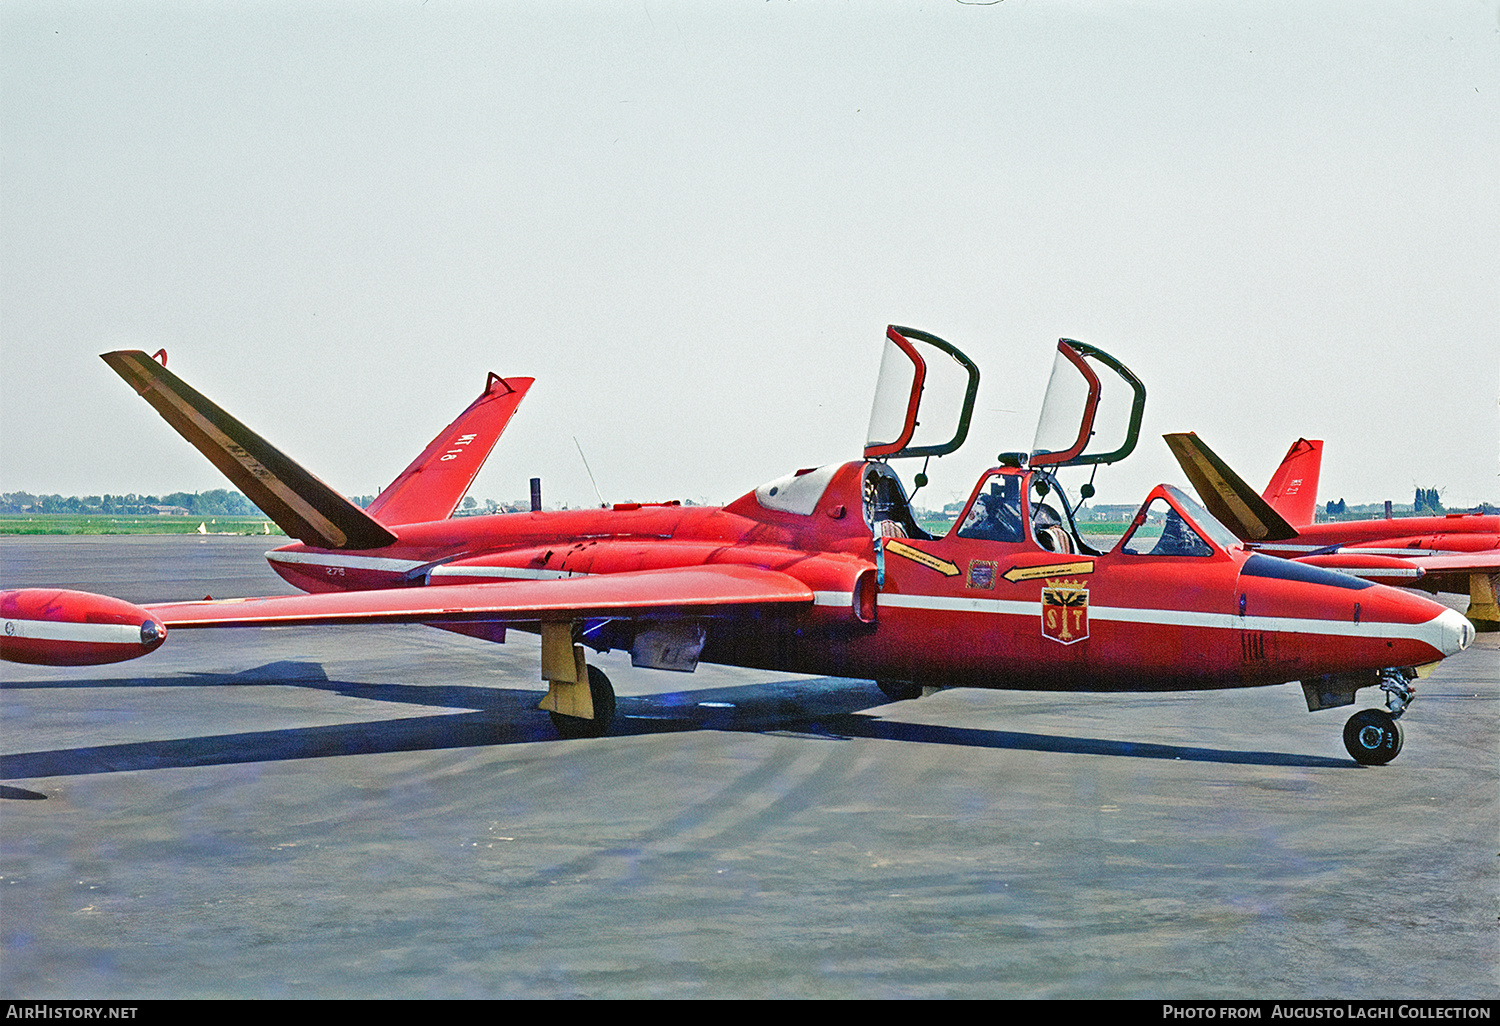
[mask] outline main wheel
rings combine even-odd
[[[1355,714],[1347,721],[1343,733],[1346,748],[1356,762],[1365,765],[1384,765],[1394,759],[1400,751],[1403,743],[1403,736],[1400,726],[1387,711],[1379,709],[1365,709]]]
[[[587,666],[590,693],[594,714],[592,720],[549,712],[554,728],[561,737],[570,739],[600,737],[606,733],[614,717],[616,709],[616,700],[612,685],[605,673],[593,665]]]
[[[921,685],[912,681],[896,680],[877,680],[876,684],[880,691],[891,701],[900,701],[909,700],[921,697],[923,690]]]

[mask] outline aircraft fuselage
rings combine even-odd
[[[322,592],[550,579],[734,563],[784,572],[810,587],[814,604],[703,616],[705,661],[793,672],[914,681],[925,685],[1054,690],[1174,690],[1258,686],[1354,670],[1426,664],[1459,650],[1467,625],[1457,613],[1412,593],[1233,549],[1214,548],[1208,555],[1048,551],[1028,531],[1015,542],[964,536],[957,526],[942,538],[883,537],[878,555],[864,497],[866,463],[838,467],[808,514],[764,508],[752,493],[725,507],[623,504],[613,508],[491,515],[393,527],[399,541],[382,549],[349,553],[293,544],[267,554],[276,571],[300,590]],[[581,640],[597,649],[630,648],[639,625],[604,620],[588,623]]]

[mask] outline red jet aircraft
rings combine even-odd
[[[1500,608],[1496,597],[1500,584],[1500,515],[1472,513],[1314,523],[1323,441],[1300,439],[1293,444],[1260,496],[1193,433],[1164,436],[1208,508],[1243,541],[1247,548],[1375,581],[1432,592],[1469,594],[1468,618],[1478,630],[1500,631]]]
[[[1389,706],[1355,713],[1343,732],[1349,752],[1363,764],[1387,763],[1401,748],[1397,718],[1411,701],[1416,671],[1468,646],[1474,629],[1461,615],[1423,597],[1339,573],[1249,552],[1202,507],[1170,484],[1154,488],[1120,542],[1102,552],[1080,535],[1056,470],[1122,460],[1136,445],[1145,398],[1142,384],[1116,359],[1082,342],[1060,341],[1033,450],[1006,453],[978,480],[961,515],[944,537],[922,529],[890,460],[952,453],[967,435],[980,372],[956,347],[922,331],[891,327],[863,460],[789,473],[720,508],[631,503],[598,509],[449,518],[532,381],[490,375],[483,393],[365,511],[351,504],[164,368],[165,353],[116,352],[102,357],[297,542],[267,553],[272,568],[307,595],[138,606],[88,593],[35,589],[0,593],[4,659],[58,665],[105,663],[146,655],[177,629],[416,622],[499,642],[510,628],[541,634],[542,707],[564,737],[601,736],[615,713],[614,689],[584,651],[628,650],[636,666],[691,672],[700,660],[770,670],[873,679],[893,701],[947,686],[1064,691],[1167,691],[1238,688],[1302,681],[1310,710],[1352,704],[1359,688],[1380,686]],[[940,431],[936,414],[917,424],[921,400],[946,392],[959,400]]]

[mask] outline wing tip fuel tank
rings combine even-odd
[[[161,620],[141,608],[122,600],[85,592],[51,589],[23,589],[0,593],[0,659],[13,662],[58,666],[98,665],[134,659],[152,652],[165,641],[167,630]]]

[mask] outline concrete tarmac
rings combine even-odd
[[[1339,740],[1349,709],[1308,714],[1298,686],[1172,695],[1069,695],[956,690],[889,705],[871,683],[702,666],[693,676],[633,670],[620,652],[597,657],[620,695],[616,732],[602,740],[558,741],[541,711],[536,638],[517,634],[503,646],[416,627],[175,632],[153,656],[114,666],[57,670],[0,663],[0,998],[786,997],[1491,999],[1499,996],[1497,718],[1500,636],[1486,635],[1419,685],[1400,757],[1383,769],[1355,766]],[[214,537],[0,538],[0,587],[75,586],[140,601],[288,592],[260,556],[277,539]]]

